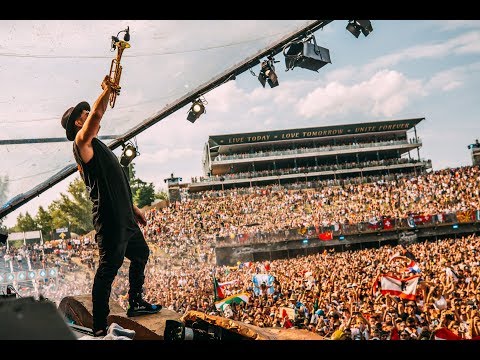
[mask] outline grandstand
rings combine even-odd
[[[204,147],[203,163],[204,175],[199,178],[193,178],[192,183],[184,185],[190,193],[202,191],[267,185],[271,184],[284,185],[291,183],[305,182],[310,186],[317,181],[357,178],[367,182],[378,176],[394,174],[421,174],[431,168],[431,160],[421,159],[419,150],[422,145],[421,139],[417,135],[416,127],[424,118],[409,119],[294,129],[210,136]]]

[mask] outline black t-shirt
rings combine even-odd
[[[116,156],[103,142],[94,137],[92,144],[94,154],[92,159],[88,163],[84,163],[81,158],[77,144],[73,141],[73,152],[82,178],[85,183],[90,199],[93,203],[92,213],[93,217],[93,224],[97,234],[106,231],[116,231],[120,229],[135,227],[138,226],[135,221],[133,210],[132,194],[127,176],[120,164]]]

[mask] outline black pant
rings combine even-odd
[[[109,306],[109,300],[113,281],[119,269],[122,266],[125,256],[130,260],[129,275],[129,298],[142,293],[142,289],[144,282],[144,271],[149,255],[149,248],[139,227],[136,226],[132,228],[119,229],[97,233],[96,238],[99,250],[99,266],[96,272],[92,291],[93,315],[93,331],[107,328],[107,317],[110,311]]]

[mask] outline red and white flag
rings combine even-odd
[[[444,327],[435,331],[434,336],[434,340],[461,340],[463,339],[459,336],[455,334],[450,330]]]
[[[457,335],[447,328],[445,327],[439,329],[434,332],[434,340],[467,340]],[[480,340],[480,336],[476,336],[468,340],[476,340],[476,341]]]
[[[420,276],[416,275],[407,278],[401,279],[397,277],[393,276],[381,276],[375,281],[374,286],[373,292],[376,293],[378,287],[380,284],[380,291],[383,295],[388,294],[398,296],[403,299],[410,300],[415,300],[416,296],[416,290]]]

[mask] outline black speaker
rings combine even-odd
[[[297,67],[305,68],[313,71],[317,71],[326,64],[331,63],[329,50],[325,48],[318,46],[315,41],[311,42],[308,40],[298,42],[294,42],[284,49],[285,63],[287,70]]]
[[[71,330],[54,303],[47,300],[36,300],[32,297],[9,299],[0,299],[0,340],[76,340],[77,338]]]

